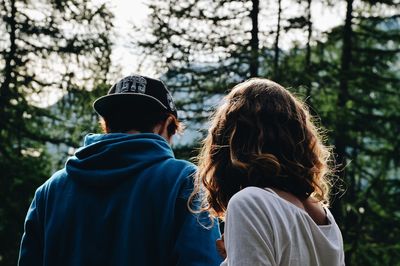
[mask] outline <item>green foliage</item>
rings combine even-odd
[[[313,114],[319,117],[328,134],[328,143],[334,145],[338,164],[337,181],[332,209],[341,228],[345,243],[347,265],[396,265],[400,259],[400,242],[398,201],[400,196],[400,161],[398,157],[400,149],[400,109],[398,104],[400,100],[400,24],[398,12],[399,1],[340,1],[348,5],[343,11],[343,24],[326,32],[318,32],[314,29],[310,8],[316,1],[291,1],[305,15],[289,17],[281,10],[282,14],[271,14],[274,8],[267,9],[268,17],[264,17],[266,6],[260,5],[259,28],[260,43],[258,47],[259,75],[270,76],[304,98],[311,107]],[[182,107],[190,119],[203,122],[209,115],[210,106],[206,103],[215,104],[215,95],[220,96],[235,83],[250,76],[251,10],[258,1],[245,1],[233,10],[229,8],[237,1],[170,1],[168,6],[154,0],[150,6],[152,17],[148,28],[152,39],[138,44],[147,55],[155,55],[158,61],[159,71],[164,72],[168,83],[177,91],[190,94],[175,94],[178,98],[183,96]],[[307,43],[293,42],[288,50],[279,49],[282,35],[300,30],[308,35]],[[178,153],[187,158],[194,156],[188,149],[180,149]],[[270,21],[281,16],[280,27]],[[323,1],[326,8],[336,4],[331,1]]]
[[[0,48],[0,172],[1,199],[0,212],[0,265],[15,265],[22,231],[24,218],[35,189],[50,176],[54,158],[48,154],[46,144],[50,143],[77,146],[77,136],[79,128],[67,122],[66,118],[77,117],[83,113],[87,114],[90,104],[87,90],[94,90],[104,83],[110,64],[111,44],[109,40],[112,16],[105,5],[97,6],[89,1],[36,1],[0,0],[0,7]],[[48,93],[55,95],[74,95],[74,103],[64,104],[65,108],[47,109],[40,105]]]
[[[2,158],[0,161],[0,170],[1,174],[0,183],[0,195],[2,195],[0,209],[0,235],[2,240],[0,243],[0,265],[15,265],[17,260],[19,248],[19,242],[22,236],[23,228],[23,222],[28,208],[33,197],[33,193],[38,186],[42,184],[49,174],[49,156],[45,154],[29,154],[29,152],[23,155],[13,154],[8,158]],[[37,152],[37,149],[32,149],[31,152]]]
[[[251,43],[255,41],[250,34],[242,34],[252,30],[251,17],[252,1],[223,0],[213,1],[204,0],[198,1],[189,1],[173,0],[167,1],[153,0],[149,1],[150,19],[148,27],[137,29],[136,33],[142,37],[133,36],[133,40],[139,40],[134,43],[134,47],[146,55],[146,59],[151,61],[159,73],[164,73],[163,79],[176,95],[178,107],[188,112],[183,114],[184,118],[193,121],[203,121],[210,116],[210,111],[214,102],[208,99],[217,94],[222,94],[235,83],[248,77],[252,58],[251,51]]]
[[[396,225],[400,222],[398,215],[392,215],[398,211],[397,203],[400,195],[399,180],[400,167],[398,157],[399,148],[400,94],[399,88],[400,82],[400,63],[399,37],[400,21],[398,16],[383,15],[391,10],[389,6],[381,6],[377,8],[364,4],[353,10],[353,18],[349,35],[350,50],[347,51],[347,57],[342,57],[345,31],[346,27],[340,26],[327,33],[327,41],[318,43],[312,50],[311,73],[307,73],[312,81],[308,90],[308,101],[320,117],[323,124],[327,129],[330,143],[335,145],[338,158],[344,158],[343,165],[339,165],[339,169],[345,168],[337,174],[345,184],[345,193],[335,190],[338,195],[334,195],[334,214],[342,230],[346,249],[346,265],[395,265],[399,259],[399,247],[400,233]],[[290,78],[283,82],[287,84],[301,84],[302,79],[298,78],[301,68],[301,52],[291,51],[284,60],[285,67]],[[345,72],[342,65],[346,60],[349,67]],[[343,149],[338,149],[339,144]]]
[[[400,110],[399,106],[400,98],[400,17],[396,11],[400,2],[387,0],[339,1],[347,4],[347,12],[343,10],[344,23],[326,32],[318,32],[314,29],[310,9],[315,0],[294,0],[289,3],[300,11],[289,18],[284,9],[273,8],[272,2],[221,0],[171,0],[167,1],[153,0],[149,2],[150,23],[141,30],[137,29],[133,39],[138,40],[133,46],[155,67],[173,90],[183,112],[181,116],[191,124],[203,125],[221,96],[236,83],[251,76],[251,68],[257,67],[260,76],[270,76],[304,98],[327,130],[330,144],[335,145],[338,162],[342,162],[338,176],[345,184],[345,193],[335,190],[333,210],[344,236],[347,265],[397,265],[400,258],[400,215],[398,205],[400,198]],[[84,133],[98,130],[97,118],[91,109],[91,102],[107,90],[106,79],[110,66],[112,15],[105,5],[97,6],[88,1],[68,1],[44,0],[40,1],[0,0],[0,173],[0,240],[0,265],[15,265],[24,217],[34,191],[65,158],[69,147],[78,147]],[[47,92],[63,96],[57,104],[44,109],[34,102]],[[197,155],[199,141],[189,147],[175,147],[176,157],[190,159]],[[294,41],[283,51],[280,46],[285,34],[305,34],[307,42]],[[47,153],[49,143],[60,148],[57,156]],[[328,0],[321,3],[327,8],[336,3]],[[254,64],[255,55],[258,63]]]

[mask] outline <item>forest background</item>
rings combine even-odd
[[[254,76],[267,77],[284,85],[309,104],[318,124],[324,128],[327,136],[326,142],[334,147],[337,180],[331,208],[343,233],[347,265],[400,265],[400,0],[242,0],[154,0],[142,1],[147,7],[147,15],[140,14],[141,10],[131,10],[132,16],[143,16],[143,23],[128,25],[123,44],[118,43],[118,29],[112,1],[68,0],[0,0],[0,265],[16,265],[25,215],[35,191],[80,145],[85,134],[91,132],[99,132],[97,117],[90,106],[94,99],[106,93],[111,84],[120,78],[124,66],[112,59],[113,51],[122,44],[128,52],[125,56],[135,55],[135,73],[149,73],[163,79],[172,91],[181,110],[179,114],[187,125],[189,133],[175,145],[176,157],[188,159],[196,155],[199,142],[207,126],[207,120],[219,100],[234,84]],[[321,10],[339,10],[338,25],[322,30],[316,22],[323,13],[314,12],[317,4]],[[54,104],[43,104],[48,98],[56,100]]]

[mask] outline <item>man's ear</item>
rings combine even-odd
[[[169,129],[168,131],[169,125],[170,125],[174,122],[174,118],[172,116],[168,116],[164,121],[159,123],[154,129],[154,133],[155,133],[163,137],[170,143],[171,143],[172,139],[172,135],[169,134]]]
[[[108,123],[106,121],[102,116],[99,121],[99,123],[103,133],[105,134],[110,133],[110,128],[108,127]]]

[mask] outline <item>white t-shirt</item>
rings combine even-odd
[[[307,212],[277,195],[273,190],[254,187],[247,187],[233,196],[228,204],[225,228],[225,246],[228,257],[220,266],[250,265],[255,266],[261,265],[302,266],[333,266],[344,265],[344,256],[342,235],[330,211],[326,209],[327,217],[329,221],[329,225],[317,225]]]

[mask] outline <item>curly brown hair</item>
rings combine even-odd
[[[201,211],[208,210],[213,217],[224,218],[228,202],[233,195],[242,189],[249,186],[277,188],[289,192],[301,199],[305,199],[311,196],[327,205],[329,201],[329,190],[330,186],[328,176],[331,171],[329,164],[331,156],[330,149],[322,143],[321,133],[313,123],[309,112],[306,106],[287,90],[278,84],[267,79],[253,78],[237,85],[232,90],[224,99],[222,104],[216,111],[212,120],[210,129],[198,158],[199,170],[195,180],[195,188],[189,200],[189,207],[193,200],[201,195],[202,203]]]

